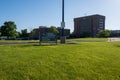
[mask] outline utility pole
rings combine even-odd
[[[62,0],[62,18],[61,27],[62,31],[61,38],[60,39],[62,44],[65,44],[66,42],[66,38],[64,34],[65,23],[64,18],[64,0]]]

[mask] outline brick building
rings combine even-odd
[[[42,34],[47,33],[49,29],[49,28],[44,26],[40,26],[39,28],[34,29],[35,34],[34,32],[33,36],[31,33],[29,37],[32,39],[39,39],[39,35]],[[70,35],[70,29],[64,29],[64,36],[69,37]],[[57,30],[59,31],[58,38],[62,35],[62,29],[58,27]]]
[[[70,35],[70,29],[64,29],[64,36],[69,37]],[[62,30],[59,26],[57,29],[59,32],[59,36],[62,36]]]
[[[105,30],[105,16],[100,15],[96,14],[97,15],[83,16],[85,17],[74,18],[74,35],[77,37],[96,37],[96,34],[101,30]]]

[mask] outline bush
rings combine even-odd
[[[109,30],[102,30],[98,32],[97,37],[106,37],[104,38],[110,37],[111,33],[111,31]]]

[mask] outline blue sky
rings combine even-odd
[[[61,1],[63,0],[0,0],[0,27],[6,21],[13,21],[17,24],[17,28],[19,32],[22,29],[28,28],[26,29],[31,30],[34,28],[38,28],[40,26],[49,26],[53,25],[56,26],[60,26],[61,18]],[[74,29],[74,25],[73,18],[80,17],[87,15],[100,14],[106,16],[106,29],[114,29],[112,30],[120,29],[120,0],[65,0],[65,16],[66,28],[67,28],[71,29],[71,33]]]

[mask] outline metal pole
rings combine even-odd
[[[62,31],[60,32],[62,32],[61,36],[60,40],[61,38],[61,43],[64,44],[66,43],[66,38],[64,32],[65,23],[64,18],[64,0],[62,0],[62,18],[61,27]]]
[[[64,0],[62,0],[62,22],[64,22]]]
[[[64,36],[64,29],[65,25],[64,16],[64,0],[62,0],[62,20],[61,24],[62,30],[62,36]]]
[[[39,28],[39,45],[41,45],[41,37],[40,30],[40,26]]]

